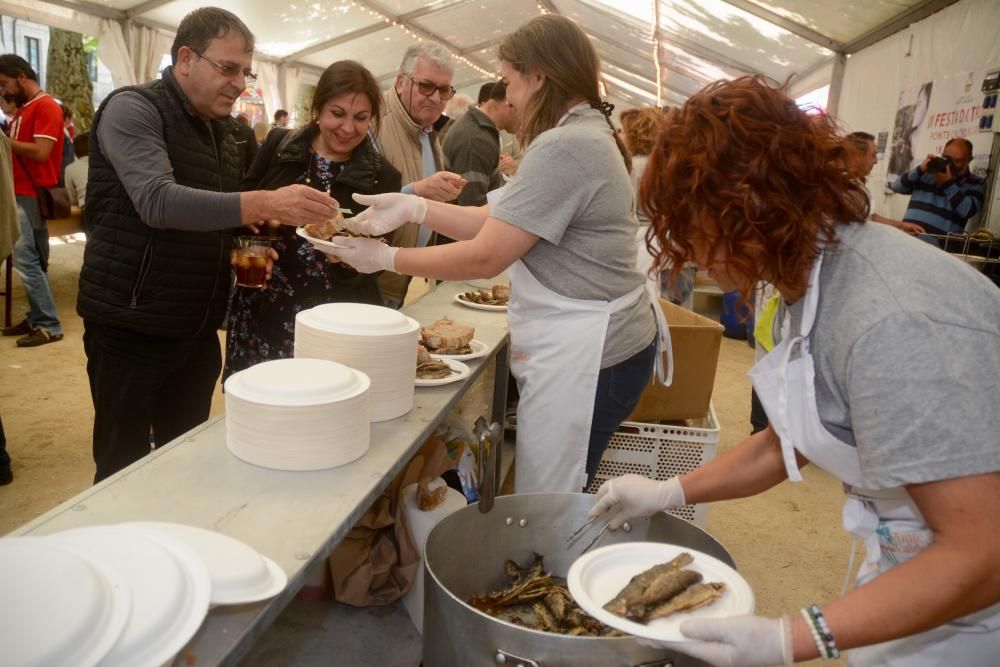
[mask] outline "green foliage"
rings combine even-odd
[[[91,127],[95,111],[92,100],[93,86],[88,74],[85,38],[79,33],[50,28],[50,39],[47,57],[46,89],[49,93],[72,109],[74,113],[73,120],[78,132],[85,132]],[[92,40],[96,50],[96,38],[88,38]]]

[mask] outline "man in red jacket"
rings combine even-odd
[[[9,130],[13,155],[14,187],[20,223],[20,237],[14,248],[14,268],[19,275],[27,293],[30,310],[25,319],[17,325],[2,329],[3,336],[21,336],[17,341],[18,347],[32,347],[61,340],[63,333],[46,273],[48,257],[48,232],[45,220],[41,217],[38,204],[37,187],[55,187],[59,180],[63,148],[63,114],[59,104],[40,88],[36,74],[27,61],[13,54],[0,55],[0,95],[18,106]]]

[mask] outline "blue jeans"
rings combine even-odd
[[[47,277],[42,267],[42,250],[39,246],[40,241],[35,232],[36,229],[44,229],[45,224],[40,215],[36,197],[16,195],[20,225],[20,236],[15,245],[13,256],[13,268],[18,273],[26,292],[30,308],[27,319],[35,327],[43,327],[51,334],[62,334],[63,330],[57,315],[56,308]]]
[[[595,399],[586,467],[588,488],[593,479],[597,468],[613,434],[617,431],[623,420],[633,411],[652,375],[657,348],[655,339],[651,344],[625,361],[600,371]]]

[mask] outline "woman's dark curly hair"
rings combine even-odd
[[[724,247],[732,274],[751,279],[742,291],[747,300],[755,282],[763,280],[797,291],[807,287],[809,269],[821,245],[834,243],[838,224],[864,221],[868,216],[868,199],[862,184],[849,176],[843,168],[848,151],[833,121],[825,115],[810,115],[798,108],[793,100],[758,76],[713,83],[666,116],[640,186],[640,204],[652,222],[646,239],[661,268],[669,266],[675,280],[686,262],[694,260],[692,237],[710,238],[713,251]]]

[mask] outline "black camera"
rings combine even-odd
[[[948,166],[952,164],[952,159],[942,156],[933,158],[928,162],[927,171],[931,173],[946,173]]]

